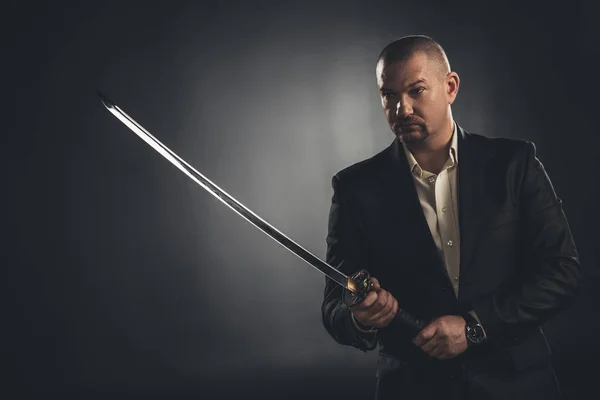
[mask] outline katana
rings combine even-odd
[[[338,269],[328,264],[305,249],[260,217],[208,179],[166,146],[114,103],[107,99],[103,94],[97,91],[105,108],[156,151],[200,186],[260,230],[291,252],[345,289],[344,300],[346,304],[353,305],[363,300],[371,289],[373,285],[368,272],[364,269],[347,276]],[[424,325],[421,321],[414,318],[403,310],[399,309],[393,321],[393,325],[400,325],[416,334]]]

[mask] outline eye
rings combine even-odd
[[[386,99],[393,97],[395,94],[391,92],[386,92],[381,95]]]
[[[422,93],[425,89],[424,87],[418,87],[413,89],[409,92],[414,95],[418,95]]]

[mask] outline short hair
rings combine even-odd
[[[377,60],[377,64],[383,61],[386,64],[405,61],[416,53],[420,52],[426,54],[428,58],[434,60],[439,66],[441,71],[444,73],[450,72],[450,65],[446,53],[439,43],[430,37],[423,35],[412,35],[399,38],[386,45],[379,55]]]

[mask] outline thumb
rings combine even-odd
[[[419,332],[419,334],[413,339],[413,343],[418,346],[420,347],[421,346],[435,336],[437,330],[437,326],[433,324],[429,324]]]
[[[378,289],[381,288],[379,281],[376,278],[372,277],[371,276],[370,280],[372,284],[372,290]]]

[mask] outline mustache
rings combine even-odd
[[[417,119],[405,119],[407,120],[397,121],[394,124],[394,128],[397,129],[401,129],[410,125],[413,125],[424,126],[424,121]]]
[[[409,118],[396,121],[395,125],[399,126],[418,125],[424,125],[424,121],[423,121],[420,119],[416,118],[412,117],[414,118]]]

